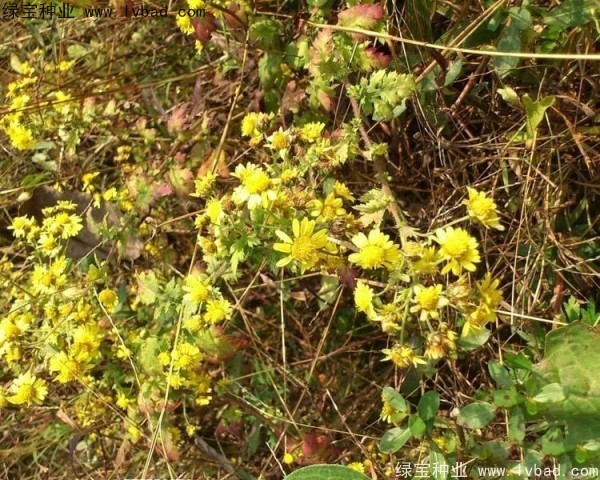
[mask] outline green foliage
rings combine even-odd
[[[359,104],[361,111],[370,116],[376,121],[388,121],[400,115],[406,108],[406,99],[416,90],[416,86],[413,75],[407,74],[402,74],[395,72],[387,72],[383,70],[379,70],[366,78],[361,79],[360,83],[349,87],[348,91],[351,97],[355,98]]]
[[[344,466],[336,465],[313,465],[296,470],[285,478],[289,480],[365,480],[369,478],[363,474]]]

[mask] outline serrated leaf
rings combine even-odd
[[[484,402],[476,402],[466,406],[461,409],[457,419],[457,423],[465,428],[474,429],[482,428],[489,424],[494,417],[496,408],[494,405]]]

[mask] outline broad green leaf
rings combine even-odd
[[[500,88],[497,90],[498,94],[502,97],[503,100],[509,104],[518,106],[522,104],[519,98],[517,93],[510,87],[506,87],[504,88]]]
[[[545,384],[538,393],[541,397],[559,398],[561,394],[556,385],[561,386],[565,400],[539,404],[539,413],[548,421],[566,426],[566,440],[570,448],[584,441],[597,439],[600,431],[600,353],[600,327],[591,327],[581,321],[547,333],[544,359],[536,365],[536,370],[542,377]]]
[[[511,7],[509,10],[508,25],[504,30],[497,44],[497,50],[503,52],[518,53],[521,49],[521,33],[532,25],[531,15],[528,9],[524,7]],[[520,60],[518,57],[506,56],[495,57],[494,63],[499,75],[503,78],[510,73],[518,64]]]
[[[427,391],[423,396],[419,402],[418,407],[419,416],[426,421],[434,418],[436,414],[440,404],[440,400],[439,396],[436,392],[432,391]]]
[[[311,465],[295,471],[285,477],[286,480],[370,480],[363,474],[346,466],[336,465]]]
[[[484,402],[476,402],[466,406],[461,409],[457,419],[457,423],[465,428],[474,429],[485,427],[494,417],[496,408],[494,405]]]
[[[382,400],[386,403],[390,404],[394,409],[400,412],[408,412],[409,410],[408,404],[401,394],[394,389],[390,387],[385,387],[382,392]]]
[[[513,381],[511,376],[506,367],[496,361],[492,361],[488,362],[488,370],[492,378],[496,383],[498,387],[503,388],[508,388],[513,385]]]
[[[438,480],[447,480],[450,470],[450,466],[448,462],[440,450],[434,442],[430,442],[430,464],[431,478]]]
[[[567,28],[581,26],[593,20],[593,7],[598,5],[595,0],[563,0],[554,8],[544,15],[544,23],[549,26],[557,26],[561,28]]]
[[[521,399],[520,397],[514,389],[506,389],[504,390],[497,390],[493,392],[494,404],[501,407],[506,408],[510,408],[518,404]]]
[[[559,402],[564,401],[566,397],[564,388],[560,384],[556,383],[552,383],[544,386],[538,394],[532,398],[537,402],[542,403]]]
[[[380,450],[384,453],[393,453],[397,451],[404,446],[404,445],[410,438],[412,434],[409,428],[402,428],[396,427],[386,432],[383,436],[380,443]]]
[[[424,436],[427,430],[427,427],[425,423],[422,418],[416,415],[411,415],[409,419],[408,425],[411,433],[414,437],[420,438]]]
[[[527,119],[526,120],[526,125],[528,138],[533,138],[537,128],[543,119],[546,110],[554,104],[555,96],[547,96],[538,101],[534,101],[526,94],[521,98],[525,107]]]

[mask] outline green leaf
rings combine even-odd
[[[560,402],[566,399],[565,389],[560,384],[556,383],[552,383],[544,386],[538,394],[533,397],[534,400],[539,403]]]
[[[524,7],[510,7],[508,19],[509,23],[504,30],[497,44],[497,50],[503,52],[518,53],[521,49],[521,36],[522,32],[531,26],[532,22],[530,13],[528,9]],[[509,56],[501,56],[495,58],[494,63],[499,75],[503,78],[510,73],[518,64],[521,58]]]
[[[414,437],[419,438],[423,437],[427,431],[427,427],[425,423],[422,418],[416,415],[411,415],[409,418],[408,425],[411,433]]]
[[[493,361],[488,362],[488,370],[492,378],[496,383],[498,387],[503,388],[508,388],[513,385],[513,381],[508,369],[497,361],[491,360]]]
[[[525,420],[523,410],[520,408],[516,408],[511,411],[509,423],[509,428],[508,435],[509,439],[519,443],[523,441],[525,437]]]
[[[432,442],[430,445],[430,466],[432,474],[431,477],[437,480],[446,480],[448,476],[450,470],[449,465],[446,459],[435,443]]]
[[[336,465],[311,465],[295,471],[285,477],[288,480],[370,480],[363,474],[346,466]]]
[[[525,107],[527,119],[526,120],[526,125],[528,138],[532,139],[537,128],[543,119],[547,109],[554,104],[555,96],[548,96],[534,102],[526,93],[522,98],[523,103]]]
[[[563,28],[582,26],[593,20],[593,9],[595,0],[564,0],[557,6],[544,15],[544,22],[549,26],[556,26]]]
[[[383,436],[380,443],[380,450],[384,453],[394,453],[404,446],[404,445],[411,437],[411,432],[409,428],[402,428],[396,427],[386,432]]]
[[[550,401],[539,405],[539,412],[547,421],[566,425],[566,440],[570,448],[574,448],[577,443],[597,439],[600,431],[600,353],[600,327],[592,327],[582,322],[578,322],[550,332],[546,337],[545,354],[543,360],[535,368],[545,382],[536,397],[555,399],[562,397],[560,387],[565,398],[561,401]]]
[[[465,428],[474,429],[485,427],[494,417],[496,408],[494,405],[484,402],[476,402],[466,406],[461,409],[457,419],[457,423]]]
[[[510,87],[500,88],[497,91],[504,101],[512,105],[518,106],[522,105],[517,93]]]
[[[494,404],[500,407],[507,408],[511,408],[519,403],[521,399],[516,390],[512,389],[507,389],[505,390],[497,390],[493,392]]]
[[[427,391],[423,396],[419,402],[418,407],[419,416],[425,421],[430,420],[434,418],[438,410],[440,404],[440,400],[439,396],[436,392],[432,391]]]
[[[408,412],[409,408],[408,404],[401,394],[394,389],[390,387],[385,387],[382,392],[382,400],[386,403],[390,404],[394,409],[400,412]]]

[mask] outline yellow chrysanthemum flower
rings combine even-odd
[[[235,188],[232,195],[233,201],[238,204],[242,204],[246,203],[250,210],[262,205],[265,209],[271,200],[275,200],[276,196],[275,192],[270,189],[272,181],[268,175],[261,167],[248,163],[246,166],[242,165],[237,165],[235,172],[231,175],[240,179],[241,185]]]
[[[211,224],[216,225],[220,223],[224,216],[223,208],[221,201],[217,198],[212,198],[206,203],[205,212],[206,216],[210,219]]]
[[[20,405],[26,404],[27,405],[34,403],[40,405],[46,397],[48,391],[45,380],[39,379],[29,371],[18,376],[13,382],[9,390],[13,395],[7,397],[8,401],[13,404]]]
[[[335,247],[328,237],[325,229],[314,232],[316,222],[305,218],[301,222],[297,219],[293,219],[292,226],[293,239],[283,231],[277,230],[275,233],[283,243],[275,243],[273,247],[276,251],[289,254],[277,262],[277,267],[283,267],[294,261],[299,264],[302,272],[313,267],[326,251],[331,253],[335,251]]]
[[[435,274],[438,268],[437,264],[438,260],[438,253],[435,247],[424,247],[420,253],[420,257],[413,265],[414,272],[418,274],[428,275]]]
[[[427,362],[418,356],[411,347],[399,344],[395,344],[391,349],[383,349],[382,352],[387,356],[381,361],[392,361],[398,368],[406,368],[410,366],[414,366],[416,367],[420,364],[424,364]]]
[[[28,150],[33,148],[36,143],[33,137],[32,131],[28,128],[16,122],[12,122],[7,129],[6,133],[10,139],[13,147],[18,150]]]
[[[301,139],[309,142],[313,142],[321,138],[322,132],[325,127],[324,123],[311,122],[313,123],[308,123],[303,126],[300,130],[300,137]]]
[[[348,463],[348,468],[349,468],[356,471],[361,473],[365,473],[365,469],[363,463],[361,462],[353,462],[349,464]]]
[[[368,285],[361,281],[358,281],[356,287],[354,291],[354,298],[355,304],[358,310],[362,312],[366,313],[369,318],[373,317],[375,313],[373,305],[374,292]]]
[[[209,300],[206,305],[206,310],[204,316],[204,320],[208,323],[214,324],[231,318],[232,308],[231,304],[226,299]]]
[[[441,273],[444,274],[450,271],[456,275],[460,275],[463,269],[471,272],[476,270],[475,263],[480,263],[480,256],[477,249],[479,244],[476,239],[470,235],[466,230],[459,228],[448,227],[444,229],[437,230],[434,240],[440,244],[440,256],[449,263],[443,268]]]
[[[337,217],[345,215],[346,211],[342,208],[343,200],[335,197],[334,192],[327,195],[324,201],[318,200],[313,200],[312,205],[313,210],[310,214],[314,217],[316,217],[320,220],[329,221],[333,220]]]
[[[439,314],[438,310],[448,304],[448,300],[443,294],[443,286],[439,284],[429,287],[425,287],[418,285],[414,287],[414,291],[415,295],[413,300],[416,304],[410,308],[411,312],[416,313],[420,312],[420,320],[423,321],[430,317],[435,319],[439,318]]]
[[[427,358],[434,360],[438,360],[445,357],[456,350],[456,340],[457,336],[455,332],[448,329],[447,324],[441,324],[438,332],[431,333],[427,337],[424,355]]]
[[[17,238],[22,238],[28,235],[35,226],[36,228],[36,223],[35,218],[31,217],[23,216],[13,218],[12,225],[8,227],[9,230],[13,230],[13,235]]]
[[[463,326],[462,335],[463,337],[467,336],[471,333],[477,334],[489,323],[495,321],[496,317],[496,313],[487,305],[482,302],[477,308],[467,315],[465,324]]]
[[[290,144],[290,137],[288,132],[284,131],[282,127],[281,127],[271,135],[268,138],[269,144],[267,145],[277,151],[284,150],[288,148]]]
[[[470,218],[488,228],[494,228],[502,231],[504,228],[500,223],[497,211],[497,207],[493,199],[487,196],[485,192],[478,192],[475,188],[467,187],[469,198],[462,203],[467,206],[467,211]]]
[[[195,304],[199,304],[207,300],[210,294],[210,287],[206,279],[199,274],[193,273],[186,277],[184,286],[182,291],[186,292],[186,297]]]
[[[101,303],[107,311],[109,313],[113,313],[115,310],[119,302],[117,293],[111,289],[104,289],[98,294],[98,298]]]
[[[182,32],[186,35],[190,35],[194,33],[194,27],[191,21],[191,18],[187,15],[183,15],[185,16],[178,16],[176,20],[177,25]]]
[[[400,257],[399,247],[390,240],[388,235],[384,234],[379,229],[370,230],[368,238],[364,233],[360,232],[352,238],[352,242],[360,251],[349,255],[349,261],[356,264],[365,269],[374,269],[380,267],[385,267],[392,270]]]
[[[337,181],[336,181],[333,188],[333,192],[336,196],[340,197],[345,200],[349,201],[353,201],[355,199],[354,198],[349,189],[344,183]]]
[[[172,356],[173,360],[174,367],[177,369],[186,369],[194,366],[202,359],[202,354],[197,346],[186,342],[178,344]]]
[[[50,372],[57,372],[57,376],[56,379],[61,383],[67,383],[79,379],[85,371],[85,366],[80,362],[70,357],[64,352],[59,352],[50,359],[49,364],[49,368]]]
[[[492,310],[496,309],[500,304],[502,300],[502,292],[497,288],[499,284],[499,279],[492,279],[491,273],[488,272],[484,278],[484,279],[477,283],[477,288],[480,294],[481,302],[485,304]]]

